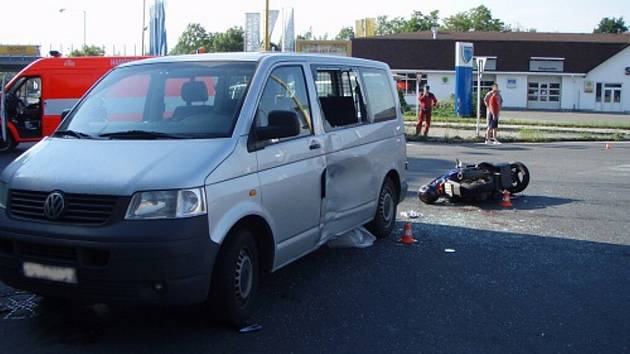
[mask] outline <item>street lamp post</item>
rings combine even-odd
[[[87,30],[87,14],[86,10],[78,10],[81,11],[83,14],[83,47],[86,48],[87,46],[86,36]],[[61,13],[72,11],[74,11],[64,8],[62,8],[58,10]]]

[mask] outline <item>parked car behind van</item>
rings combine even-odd
[[[90,302],[136,304],[183,305],[205,302],[224,320],[235,325],[242,324],[253,311],[261,274],[274,271],[315,250],[332,238],[365,224],[379,239],[390,235],[395,225],[397,204],[406,196],[406,149],[403,124],[391,74],[387,64],[351,58],[282,54],[240,53],[157,58],[122,65],[108,74],[67,114],[58,129],[7,167],[0,177],[0,278],[8,285],[46,297],[77,299]]]

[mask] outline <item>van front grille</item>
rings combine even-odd
[[[113,213],[118,199],[117,197],[96,195],[70,194],[64,194],[65,209],[61,217],[53,221],[58,223],[77,224],[88,224],[95,225],[102,224],[108,221]],[[18,190],[11,190],[9,200],[9,210],[12,216],[19,218],[40,221],[50,221],[44,213],[44,206],[46,199],[50,193]]]

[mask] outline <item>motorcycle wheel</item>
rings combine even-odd
[[[512,174],[512,186],[508,190],[511,194],[519,193],[526,189],[529,183],[530,179],[530,174],[528,169],[523,163],[519,162],[515,162],[510,165],[510,167]]]
[[[422,187],[421,187],[418,193],[419,198],[423,203],[428,204],[432,204],[436,202],[439,198],[439,195],[435,188],[431,188],[430,186],[424,186]]]

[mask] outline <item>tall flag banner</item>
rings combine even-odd
[[[155,0],[150,9],[150,23],[149,27],[150,31],[150,47],[149,54],[153,56],[163,56],[167,55],[167,37],[165,23],[165,13],[164,0]]]
[[[284,8],[283,11],[283,20],[282,43],[282,52],[294,52],[296,48],[295,47],[295,35],[294,12],[294,8]]]
[[[260,13],[246,13],[245,29],[244,52],[255,52],[260,49],[261,37],[260,26],[261,28],[261,17]]]
[[[473,64],[474,48],[473,43],[460,42],[456,42],[455,53],[455,113],[461,117],[470,117],[473,115],[472,94],[472,84]]]

